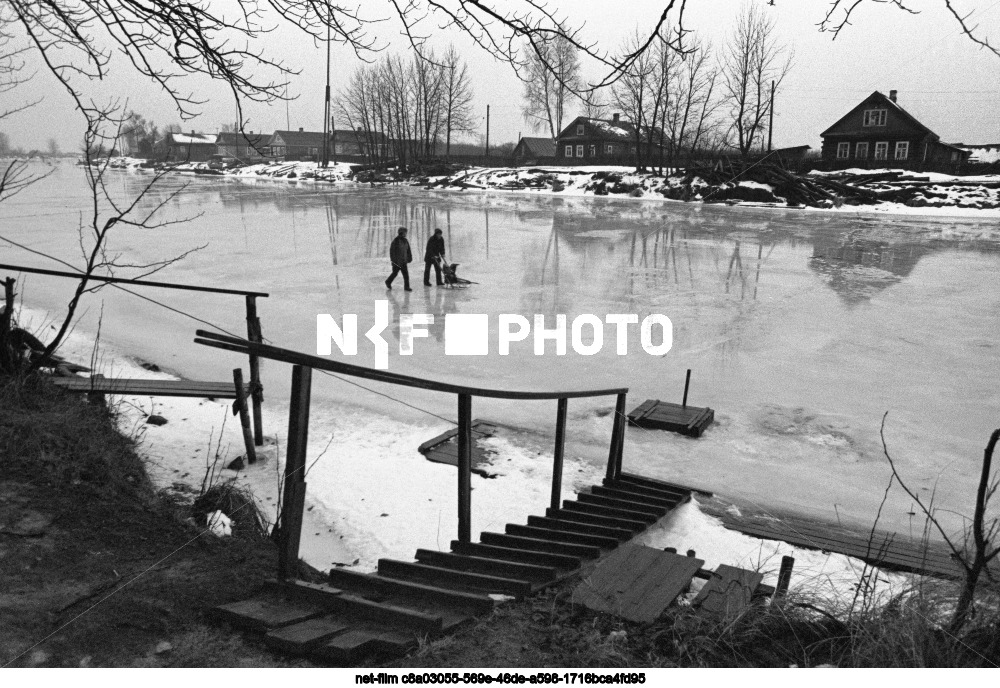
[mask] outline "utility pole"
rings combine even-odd
[[[336,163],[336,136],[335,123],[334,118],[331,111],[329,122],[331,138],[331,157],[333,162]]]
[[[328,23],[327,28],[326,57],[326,77],[325,100],[323,120],[324,124],[323,139],[323,144],[322,167],[325,168],[329,167],[330,154],[329,149],[331,111],[330,94],[330,48],[331,30]]]
[[[286,130],[290,130],[290,118],[289,103],[287,93],[287,82],[285,85],[285,89],[286,115]]]
[[[489,155],[489,144],[490,122],[490,105],[487,105],[486,124],[486,138],[485,155],[488,159]]]
[[[768,132],[768,152],[772,152],[772,141],[773,127],[774,109],[775,81],[772,80],[771,86],[770,99],[769,127]]]

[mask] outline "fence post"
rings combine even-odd
[[[458,449],[458,538],[461,543],[471,543],[471,394],[458,394],[458,433],[457,437]]]
[[[552,509],[559,509],[561,502],[561,487],[562,479],[567,409],[568,399],[559,397],[557,408],[557,420],[552,482],[551,501],[550,505]]]
[[[4,280],[5,302],[5,309],[2,316],[2,320],[0,320],[0,331],[6,331],[10,329],[12,322],[13,311],[15,300],[14,286],[15,284],[15,278],[7,278]]]
[[[625,424],[625,414],[626,394],[622,393],[617,395],[612,437],[610,447],[606,477],[607,482],[617,479],[621,471],[621,466],[624,440]]]
[[[311,379],[312,368],[298,365],[293,366],[289,418],[289,424],[284,472],[284,485],[280,520],[278,574],[279,581],[296,577],[306,486],[304,479],[310,405]]]
[[[256,453],[251,429],[242,370],[240,367],[233,370],[234,385],[236,393],[236,407],[240,419],[243,438],[247,456],[247,463],[252,464],[256,463]]]
[[[262,388],[260,383],[259,362],[258,356],[250,352],[249,357],[250,389],[253,405],[254,443],[259,446],[263,445],[262,413],[261,406],[263,401]],[[256,308],[256,297],[252,295],[246,295],[246,313],[248,337],[248,341],[256,343],[262,343],[261,327]]]

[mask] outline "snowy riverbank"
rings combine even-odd
[[[633,198],[637,200],[703,202],[762,207],[800,207],[783,197],[780,186],[745,179],[713,184],[698,176],[675,175],[664,177],[649,173],[636,173],[632,167],[552,167],[523,168],[473,168],[450,176],[430,178],[427,183],[429,188],[453,191],[486,191],[498,193],[583,197]],[[857,185],[864,191],[876,194],[886,192],[904,192],[909,198],[904,202],[886,200],[864,205],[845,203],[835,197],[816,206],[803,209],[853,213],[879,213],[979,218],[1000,217],[1000,175],[962,177],[933,173],[916,173],[887,170],[843,170],[832,173],[809,173],[820,178],[852,173],[869,175],[873,180]],[[887,176],[896,178],[887,182]]]
[[[456,526],[453,467],[427,462],[415,449],[429,432],[423,425],[400,431],[399,423],[361,418],[349,435],[313,434],[308,459],[311,470],[315,461],[319,468],[308,477],[309,492],[301,555],[316,568],[326,569],[334,565],[353,565],[363,571],[373,571],[380,557],[409,558],[418,547],[448,551]],[[206,473],[214,471],[225,479],[234,479],[252,489],[273,518],[280,464],[274,457],[241,472],[222,468],[243,452],[240,434],[227,403],[205,399],[117,397],[122,433],[137,437],[150,474],[158,488],[190,493],[200,487]],[[766,573],[764,583],[774,584],[782,555],[796,557],[793,583],[821,596],[850,596],[865,564],[847,557],[749,537],[724,528],[720,521],[704,513],[695,501],[676,510],[640,536],[637,541],[658,548],[694,549],[711,569],[722,563],[760,569]],[[550,457],[522,448],[515,437],[499,436],[488,440],[495,480],[473,475],[475,532],[500,528],[507,522],[517,522],[547,504]],[[173,379],[177,377],[102,343],[94,356],[94,338],[77,330],[61,349],[64,356],[113,377]],[[584,486],[600,482],[601,470],[567,456],[565,490],[567,498]],[[265,404],[265,428],[273,431],[278,447],[284,447],[287,409]],[[43,338],[53,323],[42,313],[24,307],[19,321]],[[881,576],[885,591],[902,589],[908,577],[891,574]],[[147,425],[146,418],[154,413],[168,419],[165,425]]]

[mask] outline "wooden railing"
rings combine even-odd
[[[452,384],[356,365],[206,331],[198,330],[194,341],[203,345],[292,364],[291,396],[279,539],[279,578],[286,579],[296,570],[305,494],[305,474],[312,369],[321,370],[359,378],[457,395],[458,405],[458,539],[465,544],[471,542],[472,397],[477,397],[528,401],[557,400],[556,429],[551,492],[551,508],[558,509],[560,505],[568,399],[613,395],[617,397],[607,468],[607,479],[615,479],[621,472],[626,417],[625,412],[627,388],[542,392],[491,389]]]
[[[212,287],[138,279],[132,279],[44,269],[17,265],[0,264],[0,270],[60,277],[112,284],[118,284],[208,293],[245,296],[245,300],[248,341],[258,342],[262,341],[262,333],[255,300],[259,297],[268,297],[269,293],[216,287]],[[250,393],[252,401],[254,444],[260,447],[263,443],[262,410],[263,395],[259,371],[259,361],[256,355],[249,353]],[[12,313],[14,278],[9,278],[4,281],[7,305],[4,313]]]

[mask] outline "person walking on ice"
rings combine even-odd
[[[406,238],[407,230],[405,227],[399,227],[397,236],[392,242],[390,246],[389,255],[392,265],[392,271],[389,277],[385,281],[386,288],[391,290],[393,281],[398,274],[402,273],[404,284],[404,291],[411,291],[407,266],[412,260],[412,255],[409,243]]]
[[[433,235],[428,240],[425,252],[425,265],[423,282],[424,286],[431,286],[430,279],[430,270],[433,265],[436,277],[436,285],[443,286],[441,265],[444,261],[445,244],[441,228],[436,228]]]

